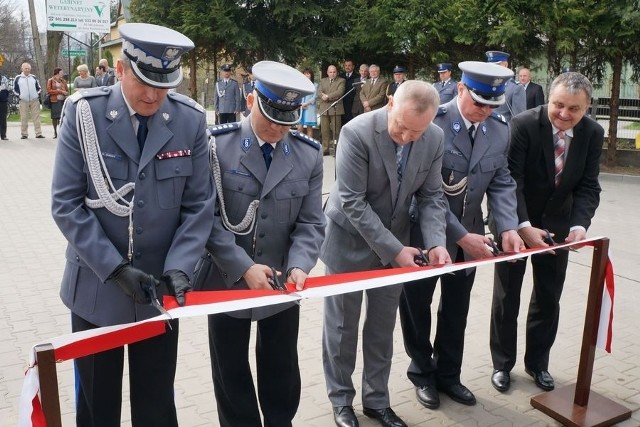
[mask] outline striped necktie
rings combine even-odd
[[[554,148],[555,170],[555,184],[556,188],[560,184],[561,176],[564,166],[565,160],[564,161],[565,149],[565,131],[558,131],[555,136]]]

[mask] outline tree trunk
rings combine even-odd
[[[617,131],[619,107],[620,88],[622,69],[623,64],[621,55],[615,55],[611,63],[612,69],[612,81],[610,102],[609,111],[609,130],[607,148],[607,155],[606,162],[607,166],[617,166],[617,154],[616,150],[617,142]]]
[[[190,94],[192,99],[198,102],[197,91],[197,60],[195,51],[192,51],[189,57],[190,71]]]
[[[35,53],[37,75],[41,82],[46,82],[47,76],[46,71],[44,65],[43,57],[43,53],[41,45],[35,12],[35,6],[33,0],[28,0],[33,41],[34,45]]]
[[[47,31],[47,52],[46,59],[45,68],[49,73],[44,77],[48,79],[53,73],[54,68],[58,67],[58,59],[63,38],[65,32],[55,31]]]

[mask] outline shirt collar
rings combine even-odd
[[[573,138],[573,128],[571,128],[565,131],[565,136],[567,136],[571,138]],[[556,136],[555,135],[560,131],[556,127],[552,125],[552,135]]]

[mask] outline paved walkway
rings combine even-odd
[[[69,332],[69,313],[58,298],[65,242],[50,216],[50,179],[56,142],[51,127],[44,126],[45,139],[19,140],[19,126],[10,123],[8,134],[10,141],[0,141],[0,284],[0,426],[14,426],[17,422],[17,406],[23,380],[23,373],[32,344]],[[396,327],[394,360],[390,382],[393,409],[411,426],[543,426],[560,424],[530,406],[529,399],[539,391],[524,372],[521,355],[513,373],[511,392],[502,395],[492,388],[489,378],[492,371],[488,349],[489,308],[491,299],[492,269],[485,268],[478,271],[469,318],[462,380],[476,395],[479,404],[473,407],[460,405],[443,396],[441,409],[427,410],[416,402],[413,388],[405,376],[408,360],[404,352],[400,330]],[[640,334],[637,311],[640,306],[640,273],[636,246],[640,240],[640,178],[625,176],[602,176],[602,201],[590,232],[591,236],[604,235],[611,238],[611,248],[616,274],[616,302],[613,353],[609,355],[600,350],[596,352],[592,389],[633,410],[632,419],[619,425],[627,427],[640,425]],[[181,426],[218,426],[210,376],[206,323],[205,318],[184,319],[181,325],[180,356],[176,382],[176,398]],[[572,255],[563,299],[559,334],[551,355],[550,369],[559,387],[575,381],[580,347],[591,256],[591,249],[584,249]],[[312,300],[303,302],[299,347],[303,389],[301,403],[294,426],[334,426],[326,392],[321,362],[322,301]],[[64,426],[74,425],[73,375],[71,362],[57,365]],[[362,364],[359,360],[354,376],[358,392],[355,403],[362,427],[378,425],[362,415],[359,380]],[[333,158],[326,157],[325,194],[330,190],[333,179]],[[128,403],[123,408],[123,425],[130,425]],[[523,303],[529,302],[530,278],[523,293]],[[523,324],[525,316],[521,314],[520,343],[524,338]],[[321,274],[322,266],[318,265],[313,273]]]

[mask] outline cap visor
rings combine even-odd
[[[130,64],[133,72],[142,82],[149,86],[162,89],[168,89],[177,87],[182,81],[183,77],[182,68],[180,67],[174,71],[169,73],[156,73],[139,68],[135,62],[131,60]]]
[[[476,102],[487,105],[495,106],[499,106],[505,104],[505,98],[504,94],[498,95],[499,96],[485,98],[485,97],[475,92],[471,89],[468,90],[471,96]]]
[[[293,110],[286,111],[277,109],[264,103],[263,102],[260,96],[258,96],[258,105],[260,110],[265,117],[269,120],[277,124],[288,126],[297,124],[300,119],[300,107]]]

